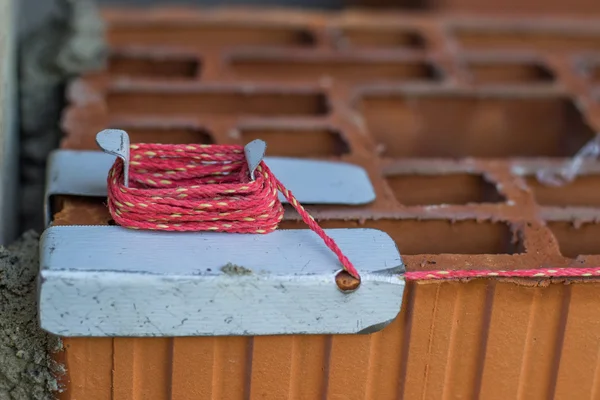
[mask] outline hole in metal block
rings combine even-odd
[[[333,220],[323,220],[319,221],[320,226],[326,229],[343,228],[357,228],[357,227],[378,229],[387,233],[396,243],[401,254],[406,255],[431,254],[515,254],[525,252],[518,234],[514,234],[508,224],[501,222],[466,220],[454,221],[438,219],[424,220],[411,219],[399,220],[382,219],[382,220],[369,220],[361,224],[357,221]],[[281,221],[279,229],[306,229],[303,221]]]
[[[342,29],[339,39],[339,47],[374,48],[396,48],[423,49],[427,46],[425,39],[418,30],[409,27],[387,28],[374,28],[350,27]]]
[[[408,206],[449,204],[488,203],[498,203],[506,200],[498,191],[495,185],[489,182],[481,174],[456,173],[458,174],[428,175],[405,174],[387,176],[386,179],[396,198],[402,204]]]
[[[578,175],[573,181],[560,186],[552,186],[541,184],[534,175],[525,177],[527,184],[531,189],[538,204],[545,206],[552,206],[565,207],[569,206],[576,207],[596,207],[600,208],[600,175]]]
[[[503,157],[561,157],[574,155],[594,134],[582,115],[570,99],[562,97],[544,96],[477,94],[443,94],[420,93],[416,94],[367,95],[362,98],[362,111],[370,132],[379,143],[383,155],[390,157],[440,157],[445,158],[480,157],[484,158]]]
[[[240,129],[243,142],[248,143],[253,140],[258,139],[264,140],[267,144],[267,156],[303,157],[338,156],[350,153],[350,149],[348,144],[339,132],[326,128],[258,128],[244,128]]]
[[[549,83],[554,80],[554,74],[545,66],[538,63],[519,63],[513,62],[507,63],[493,62],[495,63],[471,62],[468,67],[474,84],[516,84],[521,83],[528,84]]]
[[[161,79],[192,79],[199,75],[200,71],[200,64],[197,59],[189,58],[182,59],[177,58],[142,56],[116,54],[109,57],[108,67],[108,71],[111,76],[134,78]]]
[[[129,136],[131,143],[151,143],[174,144],[186,144],[190,143],[197,144],[213,144],[214,142],[212,135],[204,129],[200,128],[161,127],[148,127],[136,126],[138,127],[118,128],[119,129],[125,129]]]
[[[574,32],[567,32],[561,29],[553,30],[519,29],[512,27],[506,27],[497,29],[493,29],[460,27],[455,30],[454,34],[460,46],[466,49],[477,49],[484,50],[499,49],[551,51],[565,51],[600,50],[600,33],[580,31]]]
[[[114,46],[130,45],[159,46],[181,46],[193,47],[198,46],[209,47],[242,46],[307,47],[315,44],[314,35],[307,29],[301,27],[279,26],[265,24],[261,26],[225,23],[188,23],[181,21],[177,23],[165,23],[157,22],[141,25],[137,24],[125,25],[114,25],[108,32],[108,42]]]
[[[592,223],[585,223],[577,227],[570,222],[561,222],[555,221],[546,223],[556,238],[563,256],[571,258],[576,258],[581,255],[596,255],[600,254],[600,224]]]
[[[218,114],[229,114],[261,116],[293,116],[310,115],[315,116],[327,114],[329,108],[326,96],[321,93],[268,92],[264,93],[258,92],[248,93],[241,91],[224,90],[218,91],[199,90],[195,91],[151,90],[141,91],[116,91],[108,94],[107,101],[109,111],[112,115],[141,116],[196,117],[204,115],[211,116]]]
[[[59,195],[61,196],[53,196],[52,200],[54,207],[52,211],[53,215],[52,225],[58,226],[73,225],[108,225],[112,218],[108,210],[105,197],[83,197]]]
[[[255,80],[302,81],[317,81],[323,78],[332,78],[336,80],[348,82],[366,82],[412,80],[438,80],[441,76],[431,63],[423,61],[390,61],[368,60],[317,60],[242,58],[237,58],[231,61],[231,67],[237,77]]]

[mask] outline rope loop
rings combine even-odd
[[[242,146],[232,145],[209,145],[135,144],[130,146],[129,187],[124,186],[124,162],[118,157],[108,174],[108,207],[111,215],[117,224],[127,228],[170,231],[203,231],[264,234],[274,231],[283,217],[284,210],[277,193],[282,193],[300,215],[309,228],[315,232],[336,255],[347,273],[360,281],[359,273],[333,240],[324,231],[295,198],[277,179],[262,160],[255,172],[255,179],[251,181],[248,167]]]

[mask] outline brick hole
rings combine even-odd
[[[594,84],[600,84],[600,64],[594,64],[590,69],[590,81]]]
[[[195,59],[176,59],[120,55],[114,55],[110,57],[108,64],[108,71],[110,75],[122,77],[160,79],[192,79],[199,75],[200,71],[200,62]]]
[[[556,238],[558,242],[560,250],[563,256],[571,258],[576,258],[580,255],[596,255],[600,254],[600,224],[592,223],[588,223],[584,224],[579,227],[575,227],[571,222],[547,222],[547,224]]]
[[[196,117],[200,115],[211,115],[222,114],[266,116],[319,116],[327,114],[329,108],[326,95],[319,93],[289,93],[284,92],[268,93],[246,93],[239,91],[224,90],[220,91],[160,91],[145,90],[141,91],[121,91],[109,93],[107,99],[108,108],[111,115],[142,116],[164,116],[168,117],[181,116]]]
[[[473,203],[498,203],[506,200],[498,191],[495,185],[489,182],[480,174],[456,173],[458,174],[428,175],[405,174],[399,175],[390,175],[385,178],[393,191],[396,198],[401,204],[408,206],[449,204],[459,205]]]
[[[500,49],[523,50],[556,51],[600,50],[600,34],[591,32],[583,32],[571,33],[562,31],[539,31],[533,30],[523,31],[515,29],[487,30],[489,29],[467,28],[462,27],[455,30],[454,34],[461,47],[471,50],[477,49],[482,50]]]
[[[309,47],[315,45],[315,37],[311,31],[303,27],[271,26],[267,25],[259,26],[246,26],[241,24],[219,23],[196,23],[192,24],[181,22],[170,24],[170,23],[156,23],[139,24],[113,26],[108,33],[108,43],[117,46],[127,45],[162,46],[208,46],[212,47],[239,46]]]
[[[350,152],[350,147],[339,132],[326,128],[285,128],[281,129],[273,128],[242,128],[241,132],[243,144],[256,139],[263,139],[267,144],[267,155],[272,156],[301,157],[310,157],[341,156]]]
[[[554,79],[554,74],[545,66],[538,63],[471,63],[468,67],[472,77],[474,84],[487,84],[524,83],[528,84],[535,83],[551,83]]]
[[[189,143],[200,144],[213,144],[214,140],[211,134],[207,131],[201,128],[159,127],[131,127],[125,129],[129,136],[131,143],[151,143],[174,144],[185,144]]]
[[[594,135],[594,131],[587,125],[582,115],[570,99],[562,97],[535,97],[499,95],[443,94],[393,94],[389,95],[373,94],[364,96],[360,106],[371,134],[381,146],[383,157],[430,157],[451,158],[474,157],[488,158],[493,157],[559,157],[572,156]]]
[[[322,61],[314,60],[281,60],[247,59],[234,59],[231,64],[234,74],[240,78],[256,80],[277,80],[281,81],[308,80],[317,81],[328,76],[338,81],[357,82],[390,81],[405,80],[438,80],[442,78],[436,69],[431,63],[419,61],[375,61],[371,60],[359,61],[348,61],[340,60],[334,61],[326,60]]]
[[[347,46],[359,48],[404,48],[420,50],[426,48],[426,40],[418,30],[410,28],[364,28],[354,27],[342,29],[340,40],[340,46],[343,47]]]
[[[332,220],[319,221],[320,226],[326,229],[363,227],[382,230],[391,236],[396,243],[402,255],[433,254],[515,254],[524,252],[521,242],[506,223],[496,222],[468,220],[464,221],[405,219],[407,220],[370,220],[361,225],[356,221]],[[280,229],[306,229],[306,225],[300,221],[282,221],[279,226]]]
[[[560,187],[548,186],[542,184],[533,176],[528,176],[524,178],[532,191],[537,203],[544,206],[573,207],[600,207],[600,175],[580,175],[571,182]]]

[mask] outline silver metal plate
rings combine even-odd
[[[280,230],[264,235],[213,233],[180,233],[130,230],[114,226],[59,226],[46,229],[40,243],[39,316],[42,329],[61,336],[120,336],[135,337],[158,336],[193,336],[372,333],[386,327],[399,313],[404,290],[404,265],[394,242],[386,233],[371,229],[333,229],[327,231],[363,276],[360,287],[352,293],[343,293],[336,286],[335,275],[340,269],[338,259],[311,230]]]
[[[279,157],[265,157],[264,161],[275,175],[294,195],[300,203],[311,204],[362,205],[375,201],[375,193],[367,173],[363,168],[349,163],[311,160]],[[52,220],[51,197],[55,195],[71,195],[91,197],[107,197],[107,174],[117,157],[99,151],[56,150],[49,156],[45,200],[46,227]],[[288,201],[280,194],[279,199],[284,203]]]

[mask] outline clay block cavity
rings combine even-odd
[[[582,115],[570,99],[562,97],[494,94],[481,92],[454,94],[450,93],[438,94],[419,92],[421,93],[381,94],[364,95],[361,104],[361,108],[371,134],[380,145],[380,151],[386,157],[430,157],[451,158],[474,157],[488,158],[501,157],[561,157],[574,155],[594,134],[593,130],[587,125]]]
[[[198,76],[200,72],[200,62],[194,58],[174,58],[151,56],[113,55],[109,58],[108,69],[109,75],[120,77],[126,77],[142,79],[192,79]]]
[[[576,226],[569,222],[555,222],[547,222],[547,224],[556,238],[558,242],[560,250],[563,256],[570,258],[576,258],[581,255],[600,255],[600,224],[592,223],[585,223],[580,226]]]
[[[366,221],[362,224],[357,221],[331,220],[318,221],[323,228],[355,228],[360,227],[378,229],[388,233],[395,241],[402,255],[435,254],[516,254],[524,251],[518,234],[513,234],[511,229],[506,223],[469,220],[460,221],[440,220],[425,220],[407,219],[405,220],[388,220]],[[304,229],[305,225],[301,222],[291,221],[284,221],[279,225],[280,229]]]
[[[600,32],[584,31],[546,30],[526,29],[519,29],[515,27],[508,27],[496,29],[462,27],[455,30],[454,34],[461,47],[471,50],[483,50],[502,49],[548,51],[565,51],[572,52],[584,50],[600,50]]]
[[[214,142],[212,135],[202,128],[167,127],[145,127],[139,126],[137,127],[124,128],[130,137],[131,143],[151,143],[174,144],[185,144],[189,143],[200,144],[213,144]]]
[[[145,24],[114,25],[108,33],[108,42],[114,46],[130,45],[192,47],[254,46],[281,47],[309,47],[315,44],[315,38],[311,31],[302,27],[267,25],[252,25],[211,22],[192,23],[181,21],[175,23],[162,23],[158,22]]]
[[[599,64],[595,64],[595,65],[591,67],[590,72],[590,79],[593,84],[600,84],[600,62]]]
[[[314,81],[325,78],[332,78],[339,81],[354,82],[399,81],[414,80],[438,80],[440,77],[433,65],[424,61],[397,61],[361,60],[304,60],[245,58],[232,59],[231,67],[236,77],[255,80],[300,81]]]
[[[537,203],[544,206],[573,207],[593,207],[600,208],[600,174],[592,175],[578,175],[572,182],[559,187],[544,185],[540,183],[534,176],[529,176],[525,177],[527,184],[531,189],[535,197]]]
[[[499,62],[473,62],[468,64],[468,69],[471,75],[472,83],[477,84],[538,84],[549,83],[554,80],[554,75],[547,67],[542,64],[531,62],[507,62],[503,63]]]
[[[161,116],[170,117],[183,116],[194,117],[202,115],[214,116],[219,114],[232,115],[277,116],[316,116],[325,115],[328,111],[327,97],[321,93],[311,92],[292,93],[288,92],[265,92],[255,91],[251,93],[229,89],[217,90],[176,91],[172,90],[147,90],[136,91],[120,91],[108,93],[107,102],[109,112],[113,115],[142,116]]]
[[[380,28],[348,27],[341,30],[338,36],[336,44],[341,48],[347,47],[362,48],[402,48],[419,50],[426,48],[426,41],[422,34],[416,29],[409,27],[384,27]]]
[[[386,179],[396,198],[402,204],[408,206],[439,205],[443,204],[458,205],[473,203],[496,203],[505,201],[504,197],[499,193],[495,185],[489,182],[480,174],[457,173],[455,174],[431,175],[404,174],[387,176]]]
[[[267,154],[271,156],[300,157],[315,157],[340,156],[349,153],[350,149],[348,144],[339,132],[326,128],[256,128],[242,128],[240,131],[243,143],[247,143],[253,140],[258,139],[264,140],[267,144]]]

